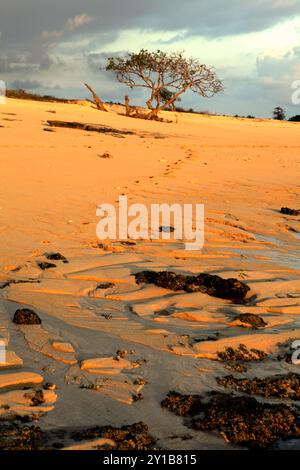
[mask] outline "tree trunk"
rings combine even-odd
[[[158,116],[159,111],[162,109],[158,108],[155,108],[157,109],[152,109],[150,113],[147,115],[147,119],[150,120],[155,120]]]
[[[148,114],[147,119],[151,120],[157,118],[159,112],[164,110],[166,108],[171,105],[171,107],[175,103],[179,96],[187,91],[187,89],[191,87],[192,83],[191,83],[187,85],[181,90],[172,97],[172,99],[167,102],[166,102],[161,106],[155,109],[151,109],[153,110]]]
[[[91,87],[86,83],[83,84],[86,86],[86,87],[91,93],[93,97],[95,105],[96,105],[97,109],[103,111],[108,112],[108,111],[105,106],[103,102]]]
[[[129,116],[130,116],[131,112],[131,108],[129,102],[130,104],[129,96],[127,95],[125,95],[125,103],[126,115]]]

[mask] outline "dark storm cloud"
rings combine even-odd
[[[94,52],[102,49],[109,50],[109,44],[114,42],[123,31],[132,29],[154,31],[169,31],[173,32],[170,38],[156,40],[160,35],[146,35],[149,39],[148,47],[170,47],[172,43],[192,35],[215,39],[231,35],[235,37],[238,45],[238,34],[261,31],[300,14],[300,0],[150,0],[88,0],[84,2],[80,0],[0,0],[0,78],[17,85],[21,80],[26,87],[39,83],[49,83],[47,89],[58,80],[64,83],[62,93],[80,93],[82,81],[92,79],[92,84],[100,81],[103,97],[118,98],[124,93],[123,88],[117,86],[111,77],[106,76],[99,68],[108,54]],[[261,95],[266,83],[269,91],[272,87],[269,78],[276,76],[281,90],[285,87],[284,70],[297,70],[297,54],[294,50],[294,55],[283,57],[278,60],[268,57],[258,60],[256,66],[257,79],[252,85],[242,78],[238,90],[253,96],[253,107],[256,102],[255,97]],[[225,94],[217,98],[216,103],[232,108],[239,97]],[[119,44],[120,48],[127,50],[126,39],[124,44]],[[222,41],[220,41],[220,56],[222,57]]]
[[[129,28],[166,29],[171,30],[186,29],[192,34],[197,34],[207,36],[221,36],[243,32],[258,31],[274,24],[283,19],[299,13],[300,5],[300,0],[253,0],[249,1],[233,0],[170,0],[166,1],[156,0],[149,1],[135,0],[92,0],[84,2],[77,0],[1,0],[0,13],[0,31],[2,32],[4,41],[8,38],[11,43],[18,43],[18,41],[29,41],[43,31],[60,32],[67,21],[83,13],[93,16],[95,20],[88,26],[89,30],[93,29],[100,32],[107,31],[118,31]]]

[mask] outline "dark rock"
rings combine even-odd
[[[113,158],[112,155],[111,156],[108,152],[104,152],[106,153],[100,155],[99,153],[98,157],[100,158],[107,159]]]
[[[115,287],[115,284],[111,282],[106,282],[104,283],[98,284],[96,288],[98,290],[105,289],[109,289]]]
[[[137,284],[148,283],[175,291],[182,290],[188,292],[200,292],[208,294],[208,295],[235,301],[243,301],[250,289],[246,284],[236,279],[224,279],[219,276],[202,273],[197,276],[187,276],[168,271],[155,272],[153,271],[144,271],[135,274],[135,279]]]
[[[0,432],[0,450],[40,450],[45,449],[41,442],[42,432],[40,428],[35,426],[22,426],[16,423],[17,422],[12,423],[2,422]]]
[[[273,444],[280,439],[300,438],[299,417],[299,411],[282,404],[264,404],[251,397],[238,397],[226,394],[216,393],[207,404],[203,405],[203,415],[192,420],[191,427],[196,430],[203,431],[219,431],[232,443],[252,448],[266,448]]]
[[[285,399],[300,400],[300,374],[290,373],[286,375],[278,375],[260,379],[259,378],[251,379],[244,378],[238,379],[234,378],[232,375],[216,379],[219,385],[252,395],[259,395],[266,398],[273,397]]]
[[[44,403],[45,402],[44,395],[42,390],[34,390],[36,391],[32,394],[33,393],[25,393],[24,396],[25,398],[29,398],[31,402],[31,406],[38,406]]]
[[[263,327],[267,326],[267,324],[262,318],[257,315],[249,313],[245,313],[247,314],[241,314],[237,316],[235,320],[239,320],[241,322],[245,324],[250,325],[255,329],[263,328]]]
[[[40,269],[45,270],[53,268],[56,268],[57,266],[55,264],[46,262],[39,262],[37,263],[40,268]]]
[[[45,253],[44,255],[48,260],[63,261],[64,263],[68,263],[68,261],[65,256],[57,252],[52,252],[48,253]]]
[[[58,449],[63,448],[75,442],[86,441],[101,438],[114,440],[116,445],[112,447],[106,445],[104,449],[123,450],[143,450],[158,449],[154,446],[156,441],[149,433],[148,427],[145,423],[141,422],[119,428],[108,426],[96,426],[92,428],[77,429],[63,428],[52,429],[45,431],[35,426],[29,426],[24,424],[28,418],[17,415],[14,420],[7,421],[1,420],[0,433],[0,450],[50,450],[54,448]],[[99,446],[99,450],[104,448]]]
[[[136,244],[136,242],[130,241],[121,241],[121,245],[126,246],[135,246]]]
[[[20,325],[39,325],[42,323],[40,318],[39,317],[34,311],[26,308],[22,309],[18,309],[15,313],[13,319],[13,323]]]
[[[219,359],[225,362],[228,361],[239,361],[244,362],[261,361],[267,358],[267,354],[263,351],[256,349],[252,349],[248,350],[248,349],[244,344],[240,344],[236,350],[231,347],[227,348],[225,351],[217,353]]]
[[[132,397],[133,402],[137,402],[143,400],[144,396],[143,398],[143,395],[140,393],[136,394],[133,394]]]
[[[202,406],[201,397],[198,395],[182,395],[174,391],[170,391],[165,399],[161,402],[161,406],[167,409],[172,412],[178,416],[185,416],[189,415],[193,416],[202,410]]]
[[[206,396],[204,400],[200,395],[181,395],[172,391],[162,403],[162,406],[179,415],[186,417],[185,424],[189,427],[201,431],[217,431],[226,439],[234,444],[252,448],[268,448],[280,439],[287,439],[300,438],[300,417],[299,410],[290,407],[284,404],[267,404],[258,402],[254,397],[241,397],[220,393],[214,392]],[[182,407],[179,405],[183,403]]]
[[[295,216],[299,216],[300,214],[300,210],[292,209],[286,207],[282,207],[280,212],[285,215]]]

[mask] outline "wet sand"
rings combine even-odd
[[[280,214],[280,207],[299,208],[300,185],[299,126],[295,123],[171,113],[164,115],[174,123],[146,122],[119,115],[121,108],[113,107],[109,113],[98,112],[90,106],[9,100],[0,109],[0,202],[0,335],[8,344],[11,362],[0,368],[0,401],[6,411],[33,417],[43,430],[111,425],[118,427],[144,421],[160,447],[170,449],[229,449],[234,447],[220,433],[186,428],[183,419],[162,408],[160,404],[171,389],[182,394],[206,394],[211,391],[230,393],[217,379],[228,375],[227,363],[218,355],[230,347],[236,349],[241,345],[267,353],[263,360],[246,362],[246,372],[233,372],[237,378],[261,378],[278,374],[297,373],[299,367],[280,357],[283,342],[288,351],[293,339],[300,339],[300,272],[299,249],[300,217]],[[134,245],[111,241],[100,242],[96,237],[96,205],[116,202],[120,194],[127,195],[129,203],[205,203],[205,246],[201,252],[186,251],[182,242],[139,240]],[[137,284],[133,275],[144,270],[174,272],[187,275],[206,273],[237,279],[250,287],[245,303],[237,303],[200,293],[176,292],[149,284]],[[110,126],[126,134],[104,134],[75,129],[51,128],[54,132],[46,132],[46,121],[53,118],[57,119]],[[31,405],[32,398],[21,393],[25,383],[34,391],[42,386],[42,382],[56,385],[55,391],[47,391],[44,404]],[[29,308],[38,314],[42,325],[20,326],[12,322],[16,309]],[[248,313],[258,315],[266,325],[257,329],[238,320],[237,316]],[[60,253],[68,260],[47,260],[45,253]],[[7,111],[15,114],[13,121],[5,121]],[[46,269],[40,269],[40,262],[56,265]],[[300,448],[300,441],[295,440],[291,447]],[[111,158],[99,158],[107,152]],[[67,441],[66,448],[76,444]]]

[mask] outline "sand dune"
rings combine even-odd
[[[300,218],[279,214],[282,206],[299,207],[300,186],[299,125],[295,123],[187,114],[165,114],[173,123],[151,122],[127,118],[115,107],[107,114],[82,105],[9,100],[0,108],[0,191],[0,335],[10,343],[6,367],[0,367],[0,405],[7,405],[20,414],[33,412],[21,390],[22,386],[49,382],[57,385],[57,391],[44,390],[44,403],[35,406],[42,427],[109,425],[120,426],[144,420],[162,448],[182,448],[182,439],[172,437],[175,428],[179,437],[187,431],[180,419],[160,409],[160,402],[171,389],[186,393],[204,393],[211,390],[221,390],[215,378],[226,373],[226,365],[217,354],[242,344],[265,352],[268,357],[261,362],[247,364],[249,374],[296,372],[298,366],[277,359],[282,345],[300,337],[300,275],[299,246]],[[116,202],[120,194],[127,194],[129,203],[205,203],[205,245],[201,252],[185,251],[183,242],[138,240],[135,244],[125,244],[118,241],[100,242],[96,237],[96,205]],[[250,295],[244,305],[200,293],[175,292],[148,284],[136,285],[133,274],[144,270],[161,271],[165,270],[194,275],[204,272],[228,278],[236,278],[250,287]],[[54,111],[56,120],[74,121],[109,126],[132,134],[104,134],[75,129],[52,128],[53,132],[45,131]],[[191,431],[190,439],[184,442],[185,448],[231,448],[219,437]],[[25,307],[33,309],[40,317],[42,325],[20,326],[12,323],[14,311]],[[267,325],[256,330],[235,319],[246,312],[260,316]],[[69,262],[49,261],[56,266],[43,270],[39,266],[47,252],[61,252]],[[15,120],[3,121],[4,112],[15,113]],[[99,158],[107,152],[112,158]]]

